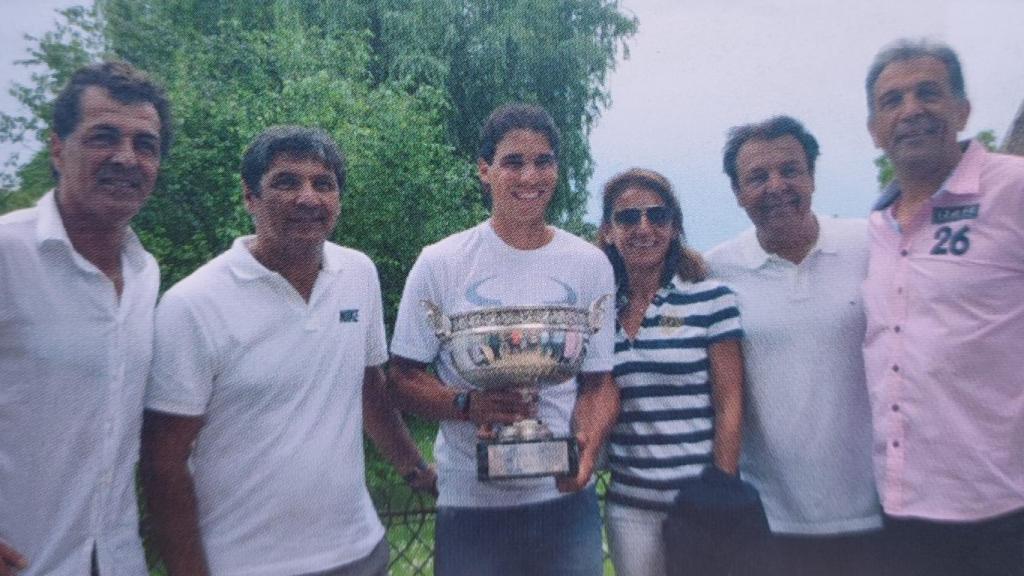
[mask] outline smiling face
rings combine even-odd
[[[812,226],[811,201],[814,188],[814,182],[803,146],[793,135],[787,135],[769,140],[761,139],[752,139],[743,144],[737,156],[737,186],[734,190],[738,203],[746,212],[758,231],[759,238],[782,240],[800,232],[810,222]]]
[[[557,159],[546,136],[542,133],[526,129],[516,129],[508,132],[496,146],[493,160],[489,163],[482,159],[478,163],[479,176],[482,183],[488,187],[492,198],[492,216],[495,221],[511,225],[544,225],[545,211],[554,193],[558,177]]]
[[[620,194],[613,204],[611,223],[606,225],[604,232],[606,241],[617,249],[630,275],[644,272],[657,274],[661,273],[672,238],[680,233],[678,226],[672,219],[671,210],[656,192],[644,187],[631,186]],[[635,219],[639,212],[639,220]]]
[[[245,197],[247,209],[253,217],[258,242],[262,245],[284,252],[304,251],[310,249],[319,249],[333,231],[340,211],[340,190],[335,173],[321,160],[313,156],[299,156],[283,153],[275,155],[267,170],[261,177],[258,193],[245,187]]]
[[[867,124],[876,146],[884,151],[898,170],[951,171],[959,160],[957,134],[965,127],[970,109],[969,102],[954,93],[946,66],[938,59],[930,56],[892,62],[883,69],[873,89],[872,115]]]
[[[113,229],[126,226],[138,212],[154,188],[160,161],[160,119],[154,106],[147,102],[124,104],[111,97],[107,89],[91,86],[82,91],[79,101],[79,122],[72,132],[63,138],[54,135],[51,140],[51,154],[54,167],[59,174],[58,201],[65,223],[93,229]]]

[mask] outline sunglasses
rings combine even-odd
[[[641,218],[645,215],[648,222],[654,226],[665,226],[672,220],[672,214],[668,207],[661,205],[657,206],[650,206],[643,208],[628,208],[617,211],[613,214],[613,220],[616,225],[631,227],[639,225]]]

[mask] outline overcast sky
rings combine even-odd
[[[23,114],[27,112],[9,92],[13,82],[25,82],[29,80],[30,69],[24,66],[15,65],[15,61],[27,59],[29,44],[24,37],[27,33],[37,37],[54,28],[59,15],[54,10],[83,4],[72,0],[0,0],[0,18],[5,22],[0,28],[0,111],[10,114]],[[21,163],[28,161],[33,151],[39,148],[38,143],[34,142],[16,146],[0,144],[0,166],[6,161],[11,153],[19,153]]]
[[[631,58],[620,62],[608,81],[614,102],[598,121],[590,138],[596,167],[587,214],[595,222],[599,216],[600,188],[610,176],[633,165],[659,170],[672,180],[683,204],[689,240],[696,248],[707,249],[750,225],[736,204],[721,168],[721,152],[727,128],[785,112],[801,120],[818,139],[823,150],[817,168],[815,207],[823,215],[864,216],[876,192],[874,159],[877,155],[866,130],[863,79],[870,61],[881,46],[897,38],[927,36],[948,42],[960,53],[973,110],[965,135],[992,128],[1002,140],[1024,96],[1024,45],[1019,28],[1024,20],[1024,0],[624,0],[621,5],[640,19],[639,32],[629,41]],[[77,4],[68,0],[0,0],[6,23],[0,30],[0,79],[4,87],[27,77],[27,71],[11,63],[25,56],[24,33],[39,34],[53,28],[54,8]],[[0,109],[11,112],[17,104],[5,91],[0,98]],[[10,148],[0,148],[3,159]]]
[[[620,62],[609,83],[613,101],[592,132],[590,143],[596,164],[588,213],[593,221],[600,217],[600,188],[614,174],[635,165],[658,170],[671,179],[682,202],[689,242],[705,250],[750,226],[745,214],[737,207],[720,162],[727,128],[784,113],[800,119],[822,144],[816,175],[815,209],[824,215],[865,216],[877,190],[873,161],[878,155],[865,128],[866,106],[863,83],[868,66],[880,47],[896,38],[928,36],[948,42],[960,54],[973,110],[965,135],[993,128],[1001,142],[1024,96],[1024,41],[1020,32],[1024,17],[1024,0],[625,0],[622,4],[639,18],[639,30],[630,43],[630,59]]]

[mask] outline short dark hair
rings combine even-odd
[[[105,89],[112,98],[123,104],[150,103],[156,110],[160,123],[160,148],[161,156],[166,156],[173,142],[173,130],[170,106],[164,89],[153,81],[148,75],[126,62],[113,60],[87,65],[76,70],[57,96],[53,106],[52,129],[59,138],[64,139],[75,130],[81,119],[80,101],[82,93],[89,87],[94,86]]]
[[[638,168],[632,168],[624,172],[617,174],[606,183],[603,191],[601,228],[606,228],[612,225],[614,205],[618,198],[630,188],[641,188],[655,193],[669,209],[672,215],[672,226],[678,232],[671,240],[663,265],[661,283],[666,284],[677,274],[685,281],[698,281],[706,278],[706,267],[700,255],[686,247],[682,211],[670,181],[663,175],[653,170]],[[618,293],[621,298],[628,289],[628,276],[623,258],[615,246],[606,240],[603,230],[598,236],[598,245],[605,253],[612,264]]]
[[[278,154],[282,154],[303,157],[315,158],[321,161],[335,174],[340,192],[344,189],[346,174],[345,157],[335,142],[323,129],[298,126],[274,126],[265,129],[253,140],[244,153],[240,168],[242,180],[254,196],[260,196],[260,181]]]
[[[816,160],[820,153],[820,147],[814,136],[806,130],[800,122],[790,116],[779,115],[762,122],[743,125],[731,128],[728,133],[728,138],[723,151],[723,171],[729,176],[734,191],[739,189],[739,184],[736,164],[738,155],[742,146],[747,142],[754,139],[765,140],[772,140],[788,135],[793,136],[802,146],[805,153],[810,174],[814,175]]]
[[[478,157],[490,165],[493,160],[497,146],[507,133],[519,129],[534,131],[543,134],[546,138],[556,158],[559,152],[560,133],[549,113],[542,106],[519,103],[513,103],[504,105],[496,109],[489,115],[481,129],[480,136],[481,142]]]
[[[869,69],[865,83],[865,87],[869,111],[869,115],[873,116],[875,112],[874,105],[874,89],[880,75],[888,65],[898,61],[904,61],[922,58],[934,58],[945,64],[953,93],[961,99],[966,101],[965,83],[960,62],[956,52],[946,44],[928,39],[908,39],[904,38],[895,41],[884,47],[875,57]]]

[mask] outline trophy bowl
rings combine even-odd
[[[432,302],[422,302],[439,338],[452,359],[453,364],[462,377],[475,386],[482,389],[529,385],[545,386],[563,382],[578,374],[585,357],[589,336],[600,328],[604,302],[609,297],[603,297],[594,302],[590,309],[560,305],[540,306],[516,306],[484,309],[446,316]]]
[[[597,299],[588,309],[561,305],[497,307],[445,316],[436,304],[426,300],[421,301],[445,352],[450,354],[454,367],[465,380],[481,390],[514,387],[529,395],[531,388],[564,382],[578,373],[584,360],[590,336],[599,330],[607,295]],[[579,446],[574,436],[555,437],[541,420],[528,418],[500,428],[496,439],[483,441],[477,444],[477,473],[480,481],[486,481],[556,475],[576,475],[579,463]]]

